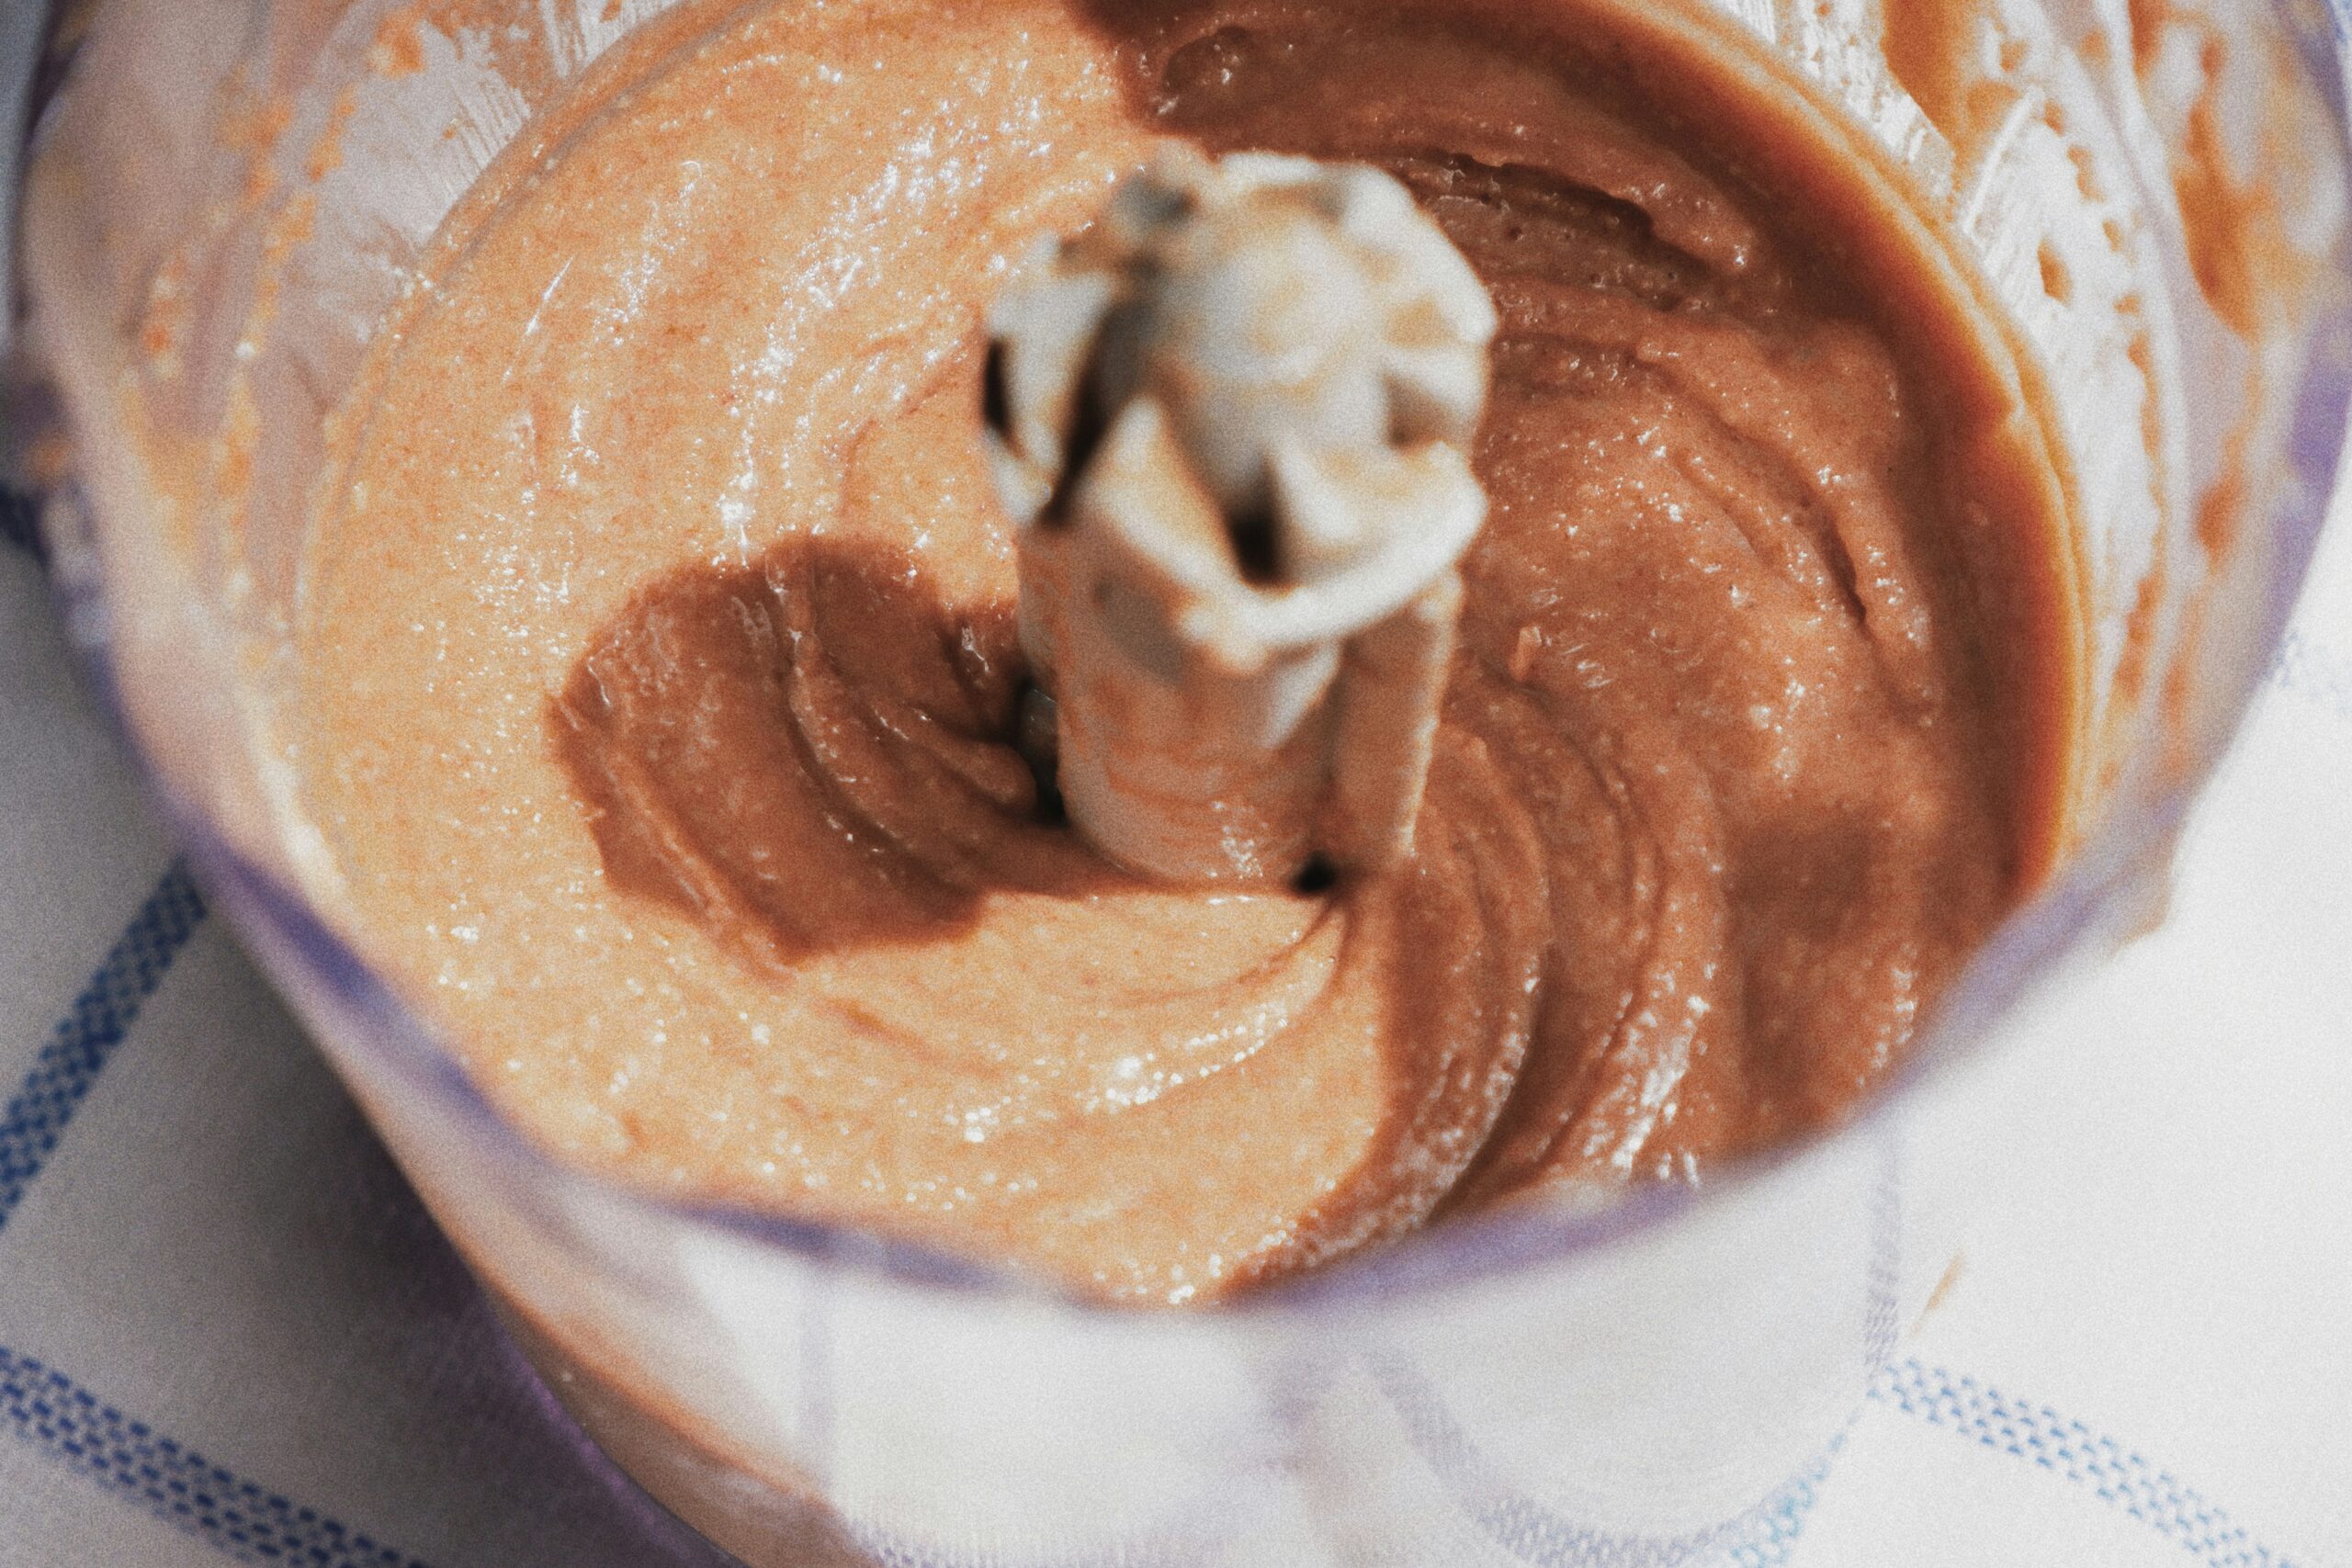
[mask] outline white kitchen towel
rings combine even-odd
[[[673,1564],[718,1561],[600,1460],[537,1387],[337,1085],[205,906],[144,807],[124,753],[76,677],[21,510],[0,513],[0,1564],[270,1562],[354,1565]],[[2038,1023],[2030,1038],[1932,1090],[1905,1126],[1926,1196],[1975,1214],[1973,1234],[1823,1479],[1794,1498],[1778,1540],[1744,1559],[1808,1567],[2000,1563],[2352,1565],[2352,531],[2336,528],[2256,713],[2189,832],[2170,919]]]

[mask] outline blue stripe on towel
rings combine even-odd
[[[111,1406],[40,1361],[0,1347],[0,1424],[109,1491],[142,1504],[156,1516],[241,1560],[320,1568],[424,1568],[417,1561],[333,1519],[244,1480]],[[53,1154],[62,1133],[146,1002],[208,913],[206,904],[183,863],[174,863],[144,902],[52,1033],[0,1121],[0,1226]]]
[[[337,1521],[246,1481],[119,1411],[39,1361],[0,1348],[0,1427],[10,1428],[106,1489],[142,1505],[156,1517],[243,1561],[323,1568],[424,1568],[424,1564]]]
[[[49,1037],[26,1079],[0,1116],[0,1228],[5,1224],[56,1147],[62,1133],[141,1010],[208,911],[183,863],[173,863]]]
[[[2293,1568],[2256,1541],[2222,1509],[2121,1445],[2049,1408],[2015,1400],[1969,1376],[1955,1376],[1911,1358],[1894,1365],[1871,1392],[1872,1398],[1992,1449],[2022,1459],[2092,1490],[2101,1499],[2151,1526],[2213,1568]]]

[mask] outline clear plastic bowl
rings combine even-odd
[[[982,1266],[858,1233],[647,1196],[551,1161],[516,1134],[302,892],[309,841],[270,738],[306,502],[322,457],[321,424],[444,217],[503,147],[560,118],[567,88],[632,27],[693,28],[734,7],[722,0],[424,0],[416,70],[370,71],[390,0],[110,0],[41,130],[25,229],[36,348],[75,454],[49,520],[62,592],[200,870],[564,1400],[623,1465],[689,1521],[752,1563],[1770,1562],[1947,1255],[1905,1203],[1894,1107],[1927,1075],[2008,1036],[2026,1000],[2099,961],[2159,909],[2174,834],[2275,649],[2336,472],[2347,401],[2343,85],[2335,17],[2312,4],[2131,6],[2160,35],[2133,47],[2124,0],[1957,0],[1899,59],[1936,121],[1897,83],[1867,6],[1791,0],[1619,1],[1649,26],[1710,28],[1731,52],[1791,68],[1787,113],[1843,141],[1974,266],[2069,458],[2088,692],[2077,837],[2057,878],[2000,931],[1932,1019],[1899,1081],[1843,1132],[1690,1190],[1645,1189],[1600,1213],[1528,1207],[1445,1224],[1403,1244],[1213,1311],[1149,1314],[1098,1309]],[[251,465],[233,485],[205,457],[227,434]],[[2252,296],[2226,291],[2237,263],[2272,267]],[[2269,196],[2222,207],[2255,169]]]

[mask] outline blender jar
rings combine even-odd
[[[2000,324],[2066,479],[2086,702],[2067,854],[2047,888],[2007,923],[1935,1014],[1898,1086],[1843,1132],[1691,1190],[1644,1190],[1599,1213],[1533,1206],[1450,1223],[1385,1251],[1207,1312],[1147,1314],[1092,1306],[982,1266],[857,1232],[647,1195],[553,1161],[507,1125],[447,1051],[337,934],[315,840],[274,742],[300,556],[331,414],[451,214],[505,154],[551,142],[590,76],[642,28],[683,43],[741,7],[718,0],[108,0],[40,134],[25,229],[34,345],[75,456],[49,519],[62,591],[201,871],[560,1396],[653,1495],[749,1562],[1768,1562],[1792,1535],[1843,1431],[1948,1258],[1904,1203],[1899,1141],[1883,1109],[1926,1071],[2012,1033],[2024,1003],[2121,942],[2158,908],[2174,832],[2274,650],[2335,478],[2347,400],[2339,42],[2310,3],[1934,0],[1600,0],[1634,28],[1678,29],[1782,85],[1776,110],[1891,186]]]

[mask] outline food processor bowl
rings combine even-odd
[[[1391,1247],[1204,1311],[1113,1310],[994,1267],[869,1234],[639,1191],[552,1159],[504,1120],[416,1011],[338,933],[331,856],[306,821],[281,735],[302,543],[328,458],[324,428],[458,211],[560,140],[591,80],[650,70],[741,8],[741,0],[107,0],[39,132],[24,233],[37,367],[72,455],[48,513],[60,592],[207,885],[309,1028],[560,1398],[651,1493],[749,1563],[1770,1562],[1791,1537],[1848,1425],[1951,1255],[1903,1186],[1899,1106],[1932,1073],[2018,1037],[2032,1000],[2098,963],[2159,911],[2174,836],[2276,649],[2338,468],[2347,396],[2342,46],[2332,15],[2308,1],[1971,0],[1942,6],[1843,0],[1601,0],[1629,29],[1675,29],[1779,85],[1773,111],[1889,185],[2000,324],[2065,483],[2081,697],[2063,862],[1938,1008],[1897,1079],[1838,1133],[1684,1188],[1643,1188],[1601,1209],[1530,1203],[1448,1221]]]

